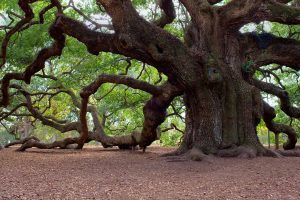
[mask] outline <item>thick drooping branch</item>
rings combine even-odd
[[[265,121],[267,128],[276,134],[283,133],[284,133],[288,135],[288,142],[283,145],[283,147],[285,150],[294,149],[297,141],[297,135],[295,131],[292,127],[282,124],[280,124],[273,122],[273,120],[276,116],[276,114],[275,109],[271,107],[268,103],[264,102],[263,103],[263,120]]]
[[[277,64],[284,65],[293,69],[297,71],[300,70],[300,63],[297,61],[300,60],[300,41],[292,39],[282,38],[273,35],[268,33],[259,34],[253,33],[242,34],[240,40],[246,54],[251,60],[255,65],[257,67],[270,64]]]
[[[275,63],[277,64],[284,65],[293,69],[297,71],[300,70],[300,63],[298,62],[300,59],[300,41],[289,39],[278,39],[277,42],[272,43],[269,48],[268,48],[264,51],[259,51],[262,53],[257,53],[261,56],[256,57],[256,61],[255,61],[259,66],[271,64]]]
[[[93,132],[89,131],[89,135],[88,136],[87,141],[92,140],[98,141],[102,144],[104,148],[108,147],[117,146],[121,149],[127,149],[134,148],[138,145],[137,141],[139,141],[141,137],[141,132],[134,132],[129,135],[119,136],[110,136],[106,135],[101,122],[100,121],[97,109],[95,106],[88,106],[88,110],[91,114],[93,120],[94,128]]]
[[[139,142],[140,147],[144,149],[149,145],[155,140],[158,139],[157,129],[160,124],[163,123],[166,118],[167,114],[167,109],[173,100],[176,96],[182,95],[183,91],[182,91],[173,85],[167,82],[165,84],[161,86],[162,92],[161,94],[157,95],[153,95],[151,99],[146,103],[143,109],[144,117],[144,121],[141,140]]]
[[[50,36],[55,40],[54,42],[50,47],[42,49],[39,53],[37,57],[31,65],[29,65],[23,73],[6,73],[2,80],[2,89],[1,87],[2,95],[2,105],[7,106],[9,103],[9,96],[8,91],[10,83],[10,81],[14,79],[17,80],[23,80],[27,83],[29,84],[31,80],[31,77],[37,72],[45,67],[45,63],[48,58],[55,56],[60,56],[65,45],[65,37],[62,32],[61,29],[54,25],[52,25],[49,30]]]
[[[201,66],[202,60],[201,56],[194,57],[186,46],[178,38],[158,27],[150,23],[140,16],[137,13],[130,0],[117,0],[113,1],[97,0],[105,9],[112,19],[113,25],[119,42],[123,48],[121,54],[135,58],[153,66],[168,76],[170,82],[178,84],[183,87],[189,85],[198,83],[201,76],[194,76],[194,73],[188,75],[186,71],[201,71]],[[131,55],[127,54],[131,53]]]
[[[281,104],[281,108],[288,116],[299,119],[300,117],[300,109],[296,107],[295,107],[290,103],[290,99],[288,94],[286,91],[279,87],[270,83],[263,82],[256,79],[251,79],[250,82],[252,84],[256,87],[265,92],[276,96],[280,99]]]
[[[49,126],[63,133],[71,131],[75,131],[80,132],[81,129],[80,122],[72,122],[68,123],[67,121],[62,121],[57,119],[52,116],[45,116],[33,106],[30,93],[20,86],[15,84],[13,84],[9,87],[19,90],[24,96],[26,100],[26,103],[19,104],[26,107],[28,107],[27,108],[34,118],[38,119],[39,120],[45,125]],[[62,148],[68,148],[68,145],[73,144],[80,144],[80,142],[82,138],[67,138],[61,141],[57,141],[48,144],[41,142],[36,138],[29,137],[22,140],[11,143],[8,144],[7,147],[10,146],[17,144],[22,144],[22,146],[17,150],[20,151],[24,151],[28,148],[36,147],[39,148],[44,149],[48,149],[57,147]],[[70,95],[73,100],[73,103],[75,103],[75,106],[78,106],[78,101],[73,99],[77,97],[75,97],[75,94],[71,91],[64,89],[66,90],[61,90],[52,95],[56,95],[60,93],[64,92]],[[79,145],[75,146],[78,148]]]
[[[140,141],[141,136],[142,132],[134,132],[129,135],[121,136],[117,136],[111,137],[106,135],[103,128],[98,116],[98,112],[96,106],[88,105],[84,111],[91,113],[94,125],[94,131],[88,131],[86,126],[85,128],[88,132],[88,135],[82,135],[82,129],[80,121],[76,122],[70,122],[59,120],[53,116],[44,116],[39,110],[34,107],[34,103],[32,102],[31,97],[37,94],[49,95],[50,96],[55,96],[61,93],[67,93],[71,98],[73,103],[77,108],[81,108],[81,104],[78,100],[76,96],[72,91],[65,88],[61,85],[56,88],[57,92],[47,92],[49,91],[30,93],[24,88],[16,84],[11,84],[10,87],[16,89],[18,94],[24,94],[27,103],[20,104],[26,107],[33,117],[41,121],[45,125],[49,126],[63,133],[69,131],[76,131],[81,133],[81,136],[77,138],[68,138],[61,141],[56,141],[52,143],[44,143],[36,139],[30,137],[13,143],[9,144],[9,146],[17,144],[22,144],[21,148],[17,149],[20,151],[24,151],[28,148],[34,147],[46,149],[58,147],[61,148],[82,148],[82,143],[90,141],[95,140],[101,143],[104,147],[108,147],[117,146],[121,149],[133,148],[138,145],[137,141]],[[151,88],[152,86],[150,84],[138,80],[127,78],[127,79],[121,76],[118,83],[128,82],[128,85],[134,85],[133,81],[136,82],[136,85],[131,87],[144,89],[150,92],[150,93],[159,94],[160,88]],[[71,144],[75,144],[77,145],[68,146]],[[146,85],[141,86],[144,83]],[[16,108],[12,110],[16,110]],[[8,113],[12,113],[12,111]]]
[[[62,14],[60,14],[57,18],[55,25],[55,26],[59,27],[62,32],[66,34],[75,38],[86,45],[88,51],[92,54],[97,55],[101,52],[105,52],[120,53],[116,44],[117,43],[116,38],[114,34],[109,34],[93,31],[89,29],[86,25],[76,20],[70,18]]]
[[[131,39],[125,34],[111,34],[103,33],[91,30],[83,23],[63,15],[59,15],[57,20],[56,25],[60,27],[63,32],[68,35],[75,38],[79,41],[86,45],[88,51],[92,54],[97,55],[101,52],[109,52],[123,55],[127,57],[131,57],[142,61],[151,65],[158,66],[162,66],[152,58],[148,53],[143,50],[139,50],[139,45],[135,46],[133,45],[134,41],[130,41]]]
[[[139,89],[143,91],[147,92],[153,95],[151,99],[146,103],[143,110],[145,119],[143,128],[141,138],[135,138],[134,143],[138,144],[144,149],[154,141],[157,137],[156,128],[165,120],[166,114],[166,109],[170,104],[173,98],[181,94],[182,92],[172,85],[167,83],[160,87],[149,84],[145,82],[128,77],[124,76],[116,75],[100,75],[96,80],[89,85],[82,89],[80,94],[82,98],[80,118],[82,127],[81,132],[82,138],[88,138],[88,129],[86,115],[88,106],[88,102],[90,95],[94,94],[102,84],[107,83],[111,83],[122,84],[126,85],[135,89]],[[94,122],[98,131],[101,131],[99,119],[95,121],[96,117],[94,115]],[[86,141],[82,141],[83,144]]]
[[[162,94],[160,88],[153,85],[147,83],[143,81],[137,80],[133,78],[125,76],[117,75],[108,75],[102,74],[94,81],[90,84],[84,88],[82,90],[80,94],[82,98],[81,106],[80,111],[81,133],[81,136],[82,140],[80,144],[81,145],[83,145],[85,141],[88,137],[88,131],[89,133],[86,116],[88,107],[88,102],[90,95],[94,94],[102,84],[107,83],[111,83],[122,84],[126,85],[135,89],[139,89],[154,95]]]
[[[278,22],[285,24],[300,24],[300,9],[298,8],[286,5],[274,0],[233,0],[224,6],[220,7],[218,12],[220,13],[220,18],[224,21],[223,24],[230,27],[238,29],[245,24],[253,22],[258,23],[264,21]]]
[[[159,7],[161,8],[163,12],[161,18],[157,21],[154,23],[156,24],[160,27],[162,27],[162,28],[168,24],[172,23],[176,17],[176,14],[173,2],[172,0],[159,0],[158,3]]]

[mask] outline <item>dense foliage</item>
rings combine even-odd
[[[26,84],[21,80],[11,82],[19,85],[23,89],[12,88],[9,106],[1,108],[0,121],[2,125],[0,134],[2,143],[30,136],[35,136],[46,142],[52,142],[69,137],[79,136],[79,131],[72,131],[64,133],[50,126],[46,126],[23,105],[26,97],[22,93],[22,89],[30,93],[33,105],[43,116],[54,121],[65,121],[72,122],[80,120],[80,108],[76,106],[70,92],[79,99],[81,89],[94,81],[101,74],[127,75],[133,78],[157,85],[161,85],[168,79],[165,75],[150,65],[138,60],[120,55],[102,52],[99,56],[88,53],[86,46],[72,37],[67,37],[62,55],[58,57],[52,57],[46,61],[45,67],[33,76],[30,84]],[[146,101],[152,96],[147,93],[121,84],[106,83],[95,93],[90,96],[89,103],[96,107],[106,134],[114,136],[127,135],[135,131],[141,131],[143,124],[143,107]],[[11,35],[7,48],[6,59],[3,63],[1,72],[2,77],[7,73],[24,71],[36,58],[40,50],[51,45],[52,40],[47,31],[55,19],[57,8],[54,6],[43,14],[43,24],[38,14],[53,1],[41,0],[29,5],[35,14],[34,18]],[[85,1],[65,0],[61,2],[64,14],[82,22],[91,30],[109,33],[113,32],[111,19],[100,4],[92,0]],[[299,71],[276,64],[269,64],[256,71],[255,77],[259,79],[277,86],[288,91],[292,105],[299,107],[300,103]],[[185,108],[183,97],[179,96],[174,99],[167,110],[167,118],[160,126],[160,142],[164,145],[176,145],[181,141],[183,132],[185,128]],[[8,34],[23,18],[24,12],[19,8],[17,0],[2,0],[0,4],[0,41],[4,41]],[[241,28],[241,32],[255,31],[259,33],[271,33],[277,36],[300,40],[300,25],[284,25],[274,22],[261,22],[257,24],[250,23]],[[183,41],[185,32],[190,23],[190,16],[183,4],[174,1],[177,18],[170,24],[167,24],[164,29]],[[132,0],[134,6],[147,21],[152,22],[158,21],[162,13],[155,0],[148,1],[142,0]],[[280,110],[280,102],[273,96],[263,93],[263,98],[279,111],[275,122],[292,125],[300,134],[300,125],[299,120],[288,116]],[[266,137],[268,132],[263,122],[258,127],[258,134],[263,143],[267,142]],[[244,66],[246,72],[251,69],[253,63],[250,59]],[[89,129],[93,129],[93,119],[89,113],[88,118]],[[231,1],[219,1],[219,6]],[[271,134],[271,142],[274,143],[274,136]],[[61,90],[69,92],[57,92]],[[280,141],[284,143],[284,137]]]

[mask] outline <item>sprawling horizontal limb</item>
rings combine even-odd
[[[68,148],[69,145],[76,144],[78,143],[78,138],[67,138],[65,139],[60,141],[56,141],[52,143],[45,143],[41,142],[38,140],[34,139],[30,139],[22,143],[21,147],[16,150],[18,151],[24,151],[29,148],[36,147],[40,149],[47,149],[60,148],[64,149]]]
[[[139,15],[133,6],[130,0],[121,1],[121,0],[112,1],[98,0],[98,1],[105,9],[107,13],[111,16],[116,35],[120,45],[118,45],[121,54],[127,56],[140,60],[151,65],[168,76],[170,82],[176,82],[181,85],[187,85],[188,83],[195,83],[200,77],[193,74],[187,75],[187,71],[192,70],[199,71],[201,67],[202,56],[194,57],[188,48],[184,45],[182,41],[166,31],[147,21]]]
[[[19,140],[9,143],[4,146],[5,148],[9,148],[9,147],[14,145],[23,144],[30,140],[34,140],[38,141],[40,140],[36,137],[34,136],[30,136],[32,137],[29,137]]]
[[[284,65],[293,69],[297,71],[300,70],[300,64],[298,61],[300,58],[300,41],[294,39],[282,38],[273,35],[268,33],[261,34],[253,33],[247,33],[240,36],[241,46],[243,46],[244,50],[251,61],[253,61],[256,67],[258,67],[270,64],[277,64]]]
[[[120,53],[117,43],[117,39],[115,35],[116,34],[108,34],[95,31],[94,31],[90,29],[84,24],[78,21],[68,17],[62,14],[59,14],[55,23],[55,26],[59,27],[61,31],[65,34],[75,38],[86,45],[88,51],[92,54],[97,55],[101,52],[105,52]]]
[[[141,137],[141,132],[134,132],[130,135],[120,136],[111,137],[106,135],[103,128],[98,116],[98,112],[96,106],[88,105],[85,111],[91,113],[94,124],[94,131],[88,131],[88,136],[82,135],[77,138],[68,138],[64,140],[46,144],[38,140],[34,140],[30,137],[9,145],[22,144],[22,146],[19,150],[25,151],[28,148],[34,147],[47,149],[59,147],[60,148],[82,148],[82,143],[90,141],[95,140],[101,143],[104,147],[108,147],[117,146],[120,148],[132,148],[139,144],[136,142],[139,141]],[[59,120],[52,116],[45,116],[38,110],[34,108],[34,104],[31,99],[31,95],[35,95],[38,93],[30,93],[20,86],[16,84],[13,84],[9,87],[16,89],[25,96],[26,102],[21,104],[15,108],[7,114],[11,113],[21,106],[25,106],[29,111],[33,117],[41,121],[45,125],[49,126],[63,133],[69,131],[76,131],[82,134],[82,127],[80,121],[74,122],[68,122],[64,120]],[[78,99],[76,95],[70,90],[66,89],[61,86],[57,91],[53,93],[47,92],[37,92],[40,94],[42,93],[46,95],[54,96],[60,93],[64,93],[68,94],[71,98],[73,103],[77,108],[81,108],[81,103]],[[74,146],[69,146],[69,144],[77,144]],[[141,80],[136,83],[140,84]],[[3,117],[7,117],[6,113]],[[121,80],[119,83],[123,82]]]
[[[253,22],[258,23],[262,21],[266,21],[277,22],[285,24],[300,24],[300,9],[296,7],[285,5],[286,1],[282,3],[274,0],[233,0],[224,6],[219,8],[220,17],[224,21],[223,24],[226,24],[226,27],[230,27],[238,29],[245,24]]]

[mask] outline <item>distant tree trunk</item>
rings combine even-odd
[[[17,131],[18,131],[20,135],[20,139],[23,139],[29,137],[31,129],[32,129],[32,126],[30,122],[27,118],[23,118],[21,122],[18,123],[18,126]]]
[[[279,148],[279,134],[275,134],[275,149],[278,150]]]

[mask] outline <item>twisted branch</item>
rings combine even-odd
[[[276,116],[275,109],[271,107],[268,103],[264,102],[263,103],[263,120],[265,121],[267,128],[276,134],[282,133],[286,133],[288,137],[288,141],[283,146],[284,149],[287,150],[294,149],[297,142],[297,135],[295,131],[292,127],[282,124],[280,124],[273,122],[273,120]]]

